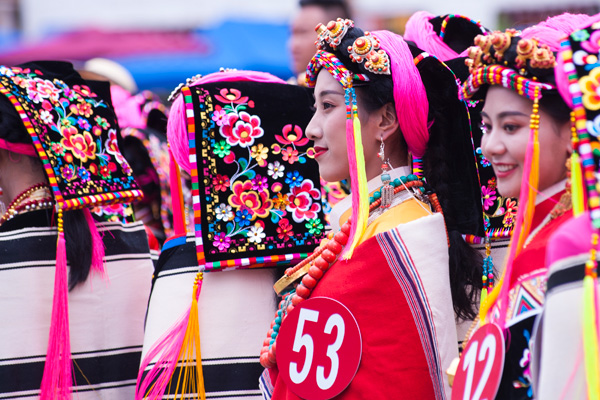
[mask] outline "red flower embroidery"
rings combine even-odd
[[[246,209],[251,212],[253,221],[257,217],[266,218],[269,214],[273,206],[272,200],[269,198],[269,194],[267,190],[262,191],[259,193],[252,189],[254,184],[248,180],[244,182],[236,181],[231,187],[233,194],[229,196],[228,200],[229,204],[240,210]]]
[[[289,241],[289,240],[294,234],[292,225],[290,224],[288,219],[284,218],[279,221],[279,225],[276,229],[277,233],[279,239],[284,241],[285,242]]]
[[[83,162],[87,162],[90,159],[95,159],[96,148],[96,144],[93,139],[92,135],[88,132],[83,132],[83,134],[78,134],[76,128],[72,127],[68,127],[63,130],[64,137],[60,143],[67,149],[73,151],[73,156],[79,159]]]
[[[224,88],[226,89],[221,89],[218,95],[215,95],[215,98],[219,101],[223,103],[229,103],[242,104],[248,102],[248,96],[241,96],[241,92],[239,90],[231,88],[232,89],[228,89]]]
[[[125,159],[120,152],[117,141],[117,134],[115,129],[110,129],[108,133],[109,137],[105,143],[106,151],[110,154],[114,156],[116,160],[119,164],[123,164],[126,160]]]
[[[229,188],[230,184],[229,176],[223,175],[218,174],[213,178],[212,182],[216,191],[221,191],[225,192]]]
[[[280,143],[288,145],[293,144],[297,146],[302,146],[306,145],[309,141],[309,139],[303,136],[302,128],[296,125],[287,124],[283,127],[282,132],[283,136],[279,135],[275,135],[276,140]]]
[[[33,78],[27,82],[27,95],[33,102],[38,103],[43,99],[47,98],[53,101],[57,101],[59,97],[61,91],[50,81],[38,78]]]

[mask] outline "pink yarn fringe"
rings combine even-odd
[[[190,172],[191,168],[189,160],[189,147],[186,117],[183,96],[178,96],[173,103],[169,115],[167,129],[167,135],[170,146],[176,161],[185,171]],[[243,71],[232,71],[218,72],[207,75],[195,81],[191,86],[211,83],[216,82],[243,81],[248,81],[268,83],[275,83],[286,84],[286,82],[267,72]]]
[[[449,47],[435,31],[429,21],[436,16],[426,11],[418,11],[410,17],[405,26],[404,39],[407,40],[412,41],[421,49],[431,54],[444,61],[458,57],[457,53]]]
[[[89,228],[92,239],[92,255],[91,270],[100,275],[103,279],[108,280],[108,276],[104,268],[104,262],[105,250],[103,241],[101,236],[98,230],[94,219],[89,209],[84,207],[83,211],[85,218]]]
[[[161,399],[177,365],[184,339],[188,323],[190,310],[189,308],[185,314],[181,316],[174,326],[168,329],[152,347],[142,361],[138,375],[135,396],[135,400],[150,399]],[[143,379],[141,378],[151,362],[158,357],[158,361],[151,368]]]
[[[425,89],[409,48],[407,44],[401,36],[388,31],[376,31],[372,34],[380,40],[381,46],[389,55],[394,86],[394,100],[400,128],[409,149],[414,157],[422,157],[425,152],[429,138],[429,132],[427,128],[427,122],[429,105]]]
[[[179,359],[183,344],[190,316],[191,305],[184,314],[179,318],[175,324],[166,331],[150,349],[146,355],[142,360],[136,384],[135,400],[150,399],[148,400],[161,399],[173,375]],[[194,294],[198,300],[203,282],[199,280],[197,292]],[[148,367],[156,358],[155,364],[149,370],[147,374],[143,377],[144,373]]]
[[[72,372],[68,309],[68,294],[66,246],[63,232],[58,235],[54,291],[51,322],[46,358],[41,388],[40,400],[58,400],[71,399]]]

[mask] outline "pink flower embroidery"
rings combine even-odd
[[[293,144],[297,146],[304,146],[309,142],[309,138],[303,137],[303,132],[300,126],[288,124],[283,127],[282,132],[283,136],[279,135],[275,135],[276,140],[280,143],[288,145]]]
[[[489,208],[489,207],[493,206],[494,202],[496,199],[496,191],[493,189],[489,188],[485,186],[482,186],[481,189],[482,193],[483,207],[486,212]]]
[[[286,161],[292,164],[297,161],[298,161],[298,150],[295,149],[291,147],[285,147],[287,148],[283,149],[281,153],[284,161]]]
[[[43,99],[47,98],[53,101],[57,101],[59,97],[61,91],[50,81],[38,78],[34,78],[28,82],[27,88],[27,92],[28,96],[33,102],[38,103]]]
[[[219,107],[214,111],[212,118],[212,120],[216,122],[217,126],[221,126],[224,124],[228,123],[227,117],[226,119],[227,114],[224,110]]]
[[[291,192],[288,197],[289,202],[287,206],[287,211],[291,211],[293,220],[298,223],[318,217],[318,213],[321,209],[321,205],[317,202],[313,202],[313,199],[317,201],[320,197],[320,193],[314,186],[313,182],[310,180],[305,180],[299,185],[291,188]]]
[[[227,237],[225,233],[221,232],[216,235],[214,241],[213,240],[213,245],[218,248],[219,251],[223,251],[228,249],[230,247],[231,239],[232,238]]]
[[[226,138],[227,142],[231,145],[239,145],[242,147],[251,147],[254,143],[255,139],[263,136],[264,132],[260,125],[261,123],[259,116],[252,116],[244,111],[239,114],[240,119],[234,125],[230,124],[221,126],[220,131],[221,135]]]
[[[223,103],[229,103],[242,104],[248,102],[248,96],[241,96],[241,92],[239,90],[231,88],[232,89],[228,89],[224,88],[226,89],[221,89],[218,95],[215,95],[215,98],[219,101]]]

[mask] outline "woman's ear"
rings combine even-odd
[[[399,124],[397,115],[395,107],[393,103],[387,103],[382,107],[378,110],[379,114],[379,124],[378,128],[381,133],[381,137],[384,141],[396,133],[399,128]]]

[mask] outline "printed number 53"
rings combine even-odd
[[[317,322],[319,317],[319,312],[311,309],[303,308],[300,311],[299,318],[293,344],[293,352],[299,352],[305,346],[306,352],[304,363],[302,368],[299,372],[297,362],[290,362],[289,369],[290,378],[294,383],[299,384],[305,381],[309,374],[312,366],[314,355],[314,344],[312,336],[307,333],[303,333],[305,322]],[[345,332],[345,324],[343,318],[337,313],[329,316],[324,329],[324,334],[331,334],[334,327],[337,327],[337,335],[335,341],[327,347],[326,356],[331,360],[331,369],[327,378],[325,375],[325,368],[319,364],[316,368],[316,379],[318,387],[322,390],[327,390],[333,386],[339,370],[339,362],[338,351],[343,343]]]

